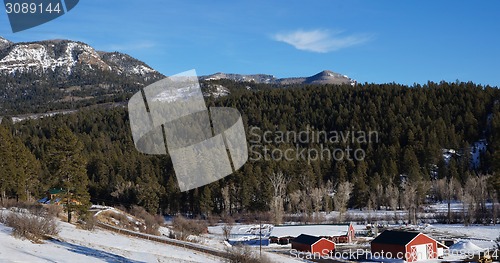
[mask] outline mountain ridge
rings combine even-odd
[[[79,41],[59,39],[14,43],[0,36],[0,74],[13,74],[27,72],[32,72],[42,75],[52,71],[61,77],[71,75],[74,69],[86,68],[83,71],[93,71],[97,70],[113,72],[119,75],[143,77],[145,81],[152,79],[159,79],[165,76],[143,62],[123,53],[117,52],[98,51],[89,45]],[[218,72],[210,75],[200,76],[200,80],[209,80],[227,79],[239,82],[248,82],[285,85],[296,84],[346,84],[355,85],[357,81],[344,75],[329,70],[325,70],[314,75],[306,77],[297,77],[279,78],[269,74],[242,74]]]
[[[273,75],[265,74],[244,74],[226,73],[220,72],[209,75],[200,76],[201,80],[207,81],[223,79],[227,79],[232,80],[238,82],[248,82],[270,84],[288,85],[295,84],[334,84],[338,85],[345,84],[355,85],[357,82],[353,79],[348,77],[347,75],[343,75],[329,70],[324,70],[314,75],[307,77],[297,77],[281,78],[277,78]]]
[[[89,45],[80,41],[64,40],[50,40],[14,43],[0,36],[0,92],[0,115],[32,113],[40,113],[70,109],[76,109],[92,105],[124,101],[142,88],[166,77],[143,62],[123,53],[98,51]]]
[[[119,102],[124,102],[142,88],[166,77],[143,62],[127,54],[116,52],[98,51],[88,44],[78,41],[59,39],[14,43],[0,36],[0,84],[0,95],[0,115],[42,113],[63,110],[71,110],[97,104]],[[240,82],[261,83],[279,85],[323,84],[346,84],[355,85],[356,81],[346,76],[330,71],[323,71],[310,77],[280,78],[267,74],[257,74],[251,75],[220,73],[199,77],[204,96],[220,97],[228,95],[234,91],[216,83],[210,83],[211,80],[224,79]]]
[[[94,71],[98,70],[103,71],[113,72],[119,75],[123,75],[131,77],[142,77],[144,80],[160,78],[164,76],[143,62],[123,53],[98,51],[89,45],[80,41],[64,40],[59,39],[28,42],[24,42],[14,43],[4,38],[0,37],[0,74],[14,74],[28,72],[32,72],[38,75],[42,75],[49,72],[53,72],[60,77],[71,75],[74,70]]]

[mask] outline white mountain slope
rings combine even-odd
[[[34,72],[40,74],[48,73],[48,71],[56,72],[57,75],[69,75],[76,71],[80,75],[82,71],[88,72],[97,71],[109,72],[120,75],[124,74],[132,76],[149,77],[158,77],[162,75],[144,63],[129,56],[118,52],[99,52],[90,46],[82,42],[67,40],[52,40],[22,43],[13,43],[5,39],[0,37],[0,74],[13,74],[25,72]]]

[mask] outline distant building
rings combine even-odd
[[[270,239],[266,237],[258,238],[260,237],[241,237],[243,238],[235,239],[228,239],[227,242],[232,246],[239,246],[243,245],[250,246],[261,246],[259,245],[265,246],[269,246],[270,242]]]
[[[40,203],[45,204],[66,205],[67,201],[64,196],[66,195],[66,190],[65,190],[61,188],[52,188],[46,192],[46,196],[39,200],[37,201]],[[80,202],[74,199],[69,199],[70,203],[75,204],[81,204]]]
[[[354,227],[352,223],[350,223],[347,230],[346,234],[337,236],[332,236],[327,239],[329,239],[335,243],[351,243],[354,241],[355,237],[355,231]]]
[[[351,243],[355,240],[356,232],[352,223],[347,226],[345,225],[302,225],[284,226],[280,226],[274,227],[270,235],[271,239],[271,243],[285,244],[289,244],[291,239],[301,234],[306,234],[306,235],[323,237],[337,244],[342,243]]]
[[[313,236],[302,234],[296,238],[292,240],[292,249],[299,251],[305,252],[309,252],[315,254],[326,255],[335,250],[335,244],[333,241],[320,237]]]
[[[438,252],[438,247],[441,247],[440,251],[442,254],[443,245],[439,243],[434,239],[422,233],[405,231],[386,230],[374,239],[371,243],[372,256],[383,257],[388,258],[403,259],[408,262],[414,262],[422,260],[436,259],[440,256]]]

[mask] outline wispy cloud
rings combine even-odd
[[[325,53],[338,50],[367,42],[371,39],[371,36],[362,34],[354,35],[346,35],[341,31],[333,31],[321,29],[307,31],[303,30],[298,30],[291,32],[274,34],[273,39],[277,41],[283,42],[291,45],[300,50],[322,53]]]

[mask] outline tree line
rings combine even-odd
[[[206,97],[208,106],[234,107],[242,113],[247,134],[252,126],[264,131],[298,131],[309,129],[324,131],[377,131],[380,138],[376,143],[364,144],[350,140],[324,146],[330,149],[349,147],[362,150],[367,154],[363,160],[303,160],[281,161],[265,160],[249,161],[237,172],[212,184],[182,193],[178,189],[174,171],[169,156],[148,156],[137,152],[132,140],[126,108],[118,107],[111,109],[94,108],[82,110],[77,113],[13,124],[3,120],[2,129],[0,188],[5,197],[28,198],[17,189],[29,189],[30,195],[36,197],[44,191],[61,183],[63,176],[52,166],[55,158],[53,145],[63,145],[69,141],[58,133],[72,134],[82,147],[73,149],[82,160],[78,173],[85,172],[90,199],[93,203],[118,204],[126,206],[141,205],[151,212],[168,214],[183,213],[199,215],[247,213],[273,211],[275,215],[287,213],[309,213],[335,210],[344,213],[349,208],[406,209],[413,221],[423,204],[428,202],[462,200],[472,212],[465,215],[471,223],[493,213],[485,204],[497,200],[500,189],[500,94],[498,89],[469,83],[430,82],[424,85],[407,86],[396,84],[359,84],[354,87],[347,85],[292,85],[284,87],[273,85],[234,82],[223,80],[215,82],[231,90],[230,96],[220,98]],[[488,142],[488,149],[482,156],[478,167],[471,166],[470,147],[481,138]],[[321,146],[316,142],[297,144],[284,142],[277,145],[270,144],[269,148],[317,148]],[[34,179],[27,182],[10,166],[22,171],[20,163],[29,163],[33,172],[22,172]],[[443,149],[454,149],[455,153],[446,161],[443,157]],[[13,154],[12,148],[22,149],[18,157],[2,158]],[[485,190],[480,193],[470,192],[480,188]]]

